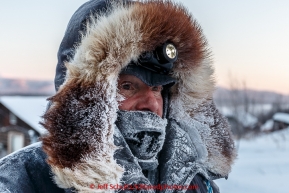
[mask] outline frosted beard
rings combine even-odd
[[[157,154],[159,153],[163,146],[165,138],[165,131],[167,124],[167,120],[162,118],[155,114],[151,112],[145,111],[146,112],[140,111],[119,111],[117,120],[116,124],[122,134],[132,153],[138,160],[139,163],[143,170],[154,170],[158,165]]]

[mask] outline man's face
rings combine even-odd
[[[125,97],[125,100],[123,101],[119,104],[119,110],[134,111],[150,111],[162,117],[163,113],[163,99],[161,93],[161,92],[163,88],[162,86],[156,86],[150,87],[135,76],[123,74],[119,76],[118,85],[119,93]]]

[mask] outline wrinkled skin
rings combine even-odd
[[[119,104],[119,109],[121,110],[132,111],[149,111],[154,113],[161,117],[162,117],[163,113],[163,100],[161,92],[162,90],[162,86],[152,86],[152,87],[147,85],[138,78],[136,76],[123,74],[119,76],[118,85],[119,93],[126,99]]]

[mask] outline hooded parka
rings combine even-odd
[[[217,110],[212,99],[212,95],[215,88],[214,73],[207,43],[200,27],[189,12],[181,5],[170,1],[152,0],[137,2],[92,0],[81,6],[71,18],[58,52],[58,61],[55,80],[56,94],[49,99],[50,105],[43,117],[42,125],[47,129],[48,133],[42,137],[42,143],[38,143],[12,154],[0,161],[0,192],[114,192],[114,185],[148,185],[155,185],[144,171],[143,166],[133,154],[116,122],[119,110],[117,105],[124,99],[118,92],[117,83],[119,75],[132,61],[137,61],[141,54],[148,51],[152,51],[166,42],[173,43],[178,51],[178,57],[170,74],[177,81],[169,90],[168,101],[165,105],[167,125],[165,133],[165,139],[163,147],[157,158],[158,164],[154,174],[154,182],[167,186],[162,189],[138,187],[134,192],[187,192],[186,188],[179,189],[173,185],[187,187],[196,183],[206,183],[209,192],[212,185],[215,192],[218,191],[211,180],[228,176],[235,158],[236,153],[230,130],[227,121]],[[127,192],[134,191],[124,187],[122,191]],[[204,192],[197,188],[194,192]]]

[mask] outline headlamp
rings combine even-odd
[[[177,60],[178,54],[176,47],[171,43],[166,43],[159,47],[158,47],[153,51],[145,52],[141,54],[137,62],[137,64],[152,71],[156,72],[160,74],[168,74],[171,70],[173,67],[173,63]]]

